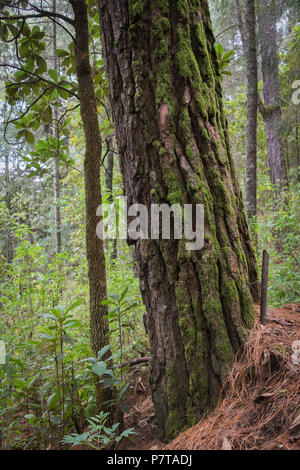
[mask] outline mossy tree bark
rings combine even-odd
[[[84,163],[85,196],[86,204],[86,241],[90,298],[90,330],[92,351],[96,356],[100,349],[109,343],[109,328],[108,321],[105,317],[108,308],[101,303],[107,296],[106,283],[106,268],[103,241],[97,237],[96,228],[99,221],[96,211],[101,202],[100,168],[102,145],[97,112],[92,71],[89,59],[89,37],[87,9],[85,0],[70,0],[74,13],[75,43],[75,55],[81,116],[85,135],[86,149]],[[108,388],[104,389],[97,381],[97,404],[99,409],[105,401],[113,399],[112,391]]]
[[[134,249],[138,267],[142,294],[147,310],[147,328],[151,346],[150,381],[158,429],[163,437],[175,435],[187,424],[193,423],[198,414],[216,405],[221,383],[246,335],[246,329],[253,324],[253,301],[251,292],[256,295],[256,265],[241,194],[234,169],[228,141],[227,125],[223,110],[220,72],[214,48],[214,41],[207,2],[194,0],[169,1],[165,0],[99,0],[102,40],[109,80],[111,104],[120,158],[120,163],[128,204],[143,203],[149,208],[151,203],[176,203],[205,204],[205,245],[201,251],[185,251],[185,240],[138,240]]]

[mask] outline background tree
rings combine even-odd
[[[62,247],[61,232],[61,222],[60,199],[60,184],[59,161],[59,156],[55,154],[54,161],[54,176],[53,180],[54,194],[54,210],[55,218],[54,216],[55,238],[55,245],[56,253],[60,252]],[[53,69],[59,78],[59,67],[58,58],[56,54],[57,46],[57,25],[55,21],[52,22],[53,46]],[[57,108],[54,108],[54,121],[52,127],[52,131],[53,137],[59,144],[59,132],[58,115]],[[55,14],[57,10],[57,5],[56,0],[53,0],[52,5],[52,12]],[[58,148],[56,153],[60,152]]]
[[[107,151],[106,152],[107,154],[104,162],[105,174],[105,182],[106,190],[108,193],[108,199],[107,199],[109,203],[113,204],[113,186],[114,164],[114,148],[113,150],[114,142],[113,135],[111,135],[106,138]],[[116,238],[112,241],[113,247],[112,251],[111,256],[112,261],[114,261],[118,254],[118,239]]]
[[[257,51],[256,26],[255,1],[248,1],[242,2],[239,0],[235,0],[236,7],[237,23],[239,28],[242,45],[242,49],[246,62],[247,92],[247,130],[246,153],[246,207],[248,218],[250,222],[256,217],[257,209],[257,126],[258,94],[258,74]],[[243,13],[243,5],[244,7],[244,16]]]
[[[277,29],[276,25],[277,11],[275,0],[268,0],[259,3],[259,28],[262,72],[263,78],[263,92],[264,102],[260,107],[265,122],[270,174],[270,179],[273,184],[277,185],[277,189],[283,188],[287,183],[287,177],[284,150],[284,144],[281,132],[281,119],[282,115],[281,108],[281,101],[279,81],[278,59],[277,38]]]

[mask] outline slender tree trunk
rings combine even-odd
[[[229,147],[227,125],[222,103],[221,79],[215,49],[207,1],[189,0],[179,1],[155,0],[151,2],[126,0],[99,0],[102,40],[110,87],[110,98],[118,145],[120,163],[128,204],[144,203],[150,211],[151,203],[205,204],[205,247],[198,251],[186,251],[184,240],[136,240],[135,256],[139,270],[140,285],[147,312],[147,326],[150,342],[150,382],[160,436],[171,436],[180,431],[186,424],[194,421],[198,414],[216,405],[221,384],[233,361],[235,353],[244,342],[246,330],[253,322],[253,303],[250,291],[257,296],[257,280],[256,265],[241,194],[238,184]]]
[[[56,253],[60,253],[61,251],[62,246],[61,235],[61,223],[60,200],[60,177],[57,158],[56,160],[55,158],[54,165],[54,195],[55,221],[55,249]]]
[[[105,169],[105,183],[107,191],[110,193],[109,200],[110,204],[111,203],[113,202],[113,198],[112,194],[113,190],[113,180],[114,166],[113,143],[113,137],[111,136],[112,137],[108,137],[107,142],[109,147],[109,151],[107,157],[106,156]],[[117,257],[117,253],[118,247],[117,242],[118,242],[117,238],[115,238],[112,243],[111,260],[114,261]]]
[[[246,37],[246,33],[243,16],[243,12],[242,14],[243,9],[241,5],[240,0],[235,0],[236,8],[237,19],[240,33],[242,44],[242,48],[244,56],[247,57],[247,48]]]
[[[5,200],[8,213],[10,219],[11,213],[11,199],[10,174],[10,164],[9,160],[10,154],[10,150],[8,145],[4,140],[3,144],[3,148],[5,156],[4,171]],[[12,232],[9,225],[9,220],[6,229],[4,248],[4,252],[6,259],[9,264],[13,261],[13,252],[14,251],[13,247]],[[7,107],[6,101],[3,106],[2,111],[1,121],[4,123],[6,119]],[[4,59],[5,63],[7,59],[5,54]],[[4,132],[4,128],[1,128],[1,132]],[[0,7],[0,10],[4,7]]]
[[[11,203],[10,182],[9,159],[9,149],[8,149],[5,144],[5,174],[4,178],[5,184],[5,199],[8,212],[9,216],[10,216],[11,212]],[[9,224],[8,225],[6,230],[5,251],[6,259],[9,264],[12,262],[13,258],[13,254],[12,235],[11,230]],[[4,118],[3,121],[4,123]]]
[[[255,11],[255,0],[245,0],[245,15],[247,59],[247,142],[246,175],[246,208],[249,222],[256,218],[257,208],[257,122],[258,100],[258,79],[257,62],[256,29],[255,24],[256,20]]]
[[[244,19],[240,0],[236,0],[236,9],[238,22],[242,44],[243,53],[246,60],[247,86],[247,138],[246,161],[246,209],[249,221],[256,217],[257,205],[257,121],[258,99],[258,82],[256,32],[255,21],[255,0],[245,0],[245,22]]]
[[[112,201],[113,181],[114,161],[112,149],[113,142],[113,138],[109,137],[107,140],[109,148],[109,151],[106,158],[105,165],[105,185],[107,190],[110,194],[111,195],[109,199],[111,201]]]
[[[75,51],[76,67],[81,114],[86,142],[86,150],[84,164],[85,194],[86,202],[86,238],[90,300],[90,330],[92,351],[96,356],[100,349],[109,343],[109,327],[107,317],[107,307],[101,304],[107,295],[106,284],[106,271],[103,241],[97,237],[96,228],[99,221],[95,211],[101,203],[100,166],[102,145],[95,99],[93,78],[89,58],[89,38],[87,8],[85,0],[70,0],[74,13],[75,41]],[[112,399],[112,393],[110,389],[103,389],[98,383],[98,408],[106,401]]]
[[[276,4],[275,0],[265,0],[259,3],[259,26],[261,50],[261,62],[263,78],[263,90],[264,104],[261,109],[265,124],[267,141],[270,175],[271,182],[276,185],[278,190],[282,189],[287,183],[286,163],[285,165],[283,137],[281,135],[281,120],[282,114],[281,110],[279,78],[277,41],[276,20]]]
[[[54,195],[54,222],[55,244],[55,249],[56,253],[60,253],[62,248],[61,233],[61,222],[60,199],[60,176],[58,162],[59,155],[56,155],[54,161],[54,177],[53,181]],[[52,21],[52,28],[53,40],[52,44],[53,54],[53,69],[59,74],[59,66],[57,58],[55,52],[57,48],[57,33],[56,22]],[[54,108],[54,120],[52,130],[52,134],[53,138],[59,140],[59,136],[57,120],[58,120],[57,114],[57,110],[58,109]],[[52,10],[56,14],[57,6],[56,0],[53,0],[52,5]]]

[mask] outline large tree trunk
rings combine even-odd
[[[90,297],[90,326],[91,344],[93,352],[96,356],[99,350],[109,343],[109,330],[108,321],[105,317],[108,308],[101,303],[107,296],[106,285],[106,271],[103,241],[97,237],[96,228],[99,221],[96,215],[96,211],[101,202],[100,171],[100,166],[102,145],[98,121],[92,73],[89,58],[89,42],[87,9],[85,0],[70,0],[74,12],[75,42],[75,54],[81,115],[86,141],[86,150],[84,164],[85,194],[86,202],[86,240]],[[112,392],[108,389],[103,389],[98,383],[98,408],[105,401],[112,398]]]
[[[153,203],[205,204],[205,245],[201,251],[186,251],[184,240],[137,240],[135,250],[142,294],[147,310],[147,326],[150,342],[150,382],[160,436],[171,436],[193,421],[198,414],[216,405],[221,383],[234,360],[234,355],[245,339],[246,329],[253,323],[253,304],[250,288],[256,293],[256,266],[241,195],[231,157],[222,102],[221,79],[215,51],[207,2],[194,0],[169,2],[165,0],[142,1],[120,0],[99,0],[102,39],[110,86],[110,97],[120,158],[120,163],[128,204],[142,203],[149,207]]]
[[[260,7],[259,16],[259,24],[261,51],[261,60],[263,79],[263,90],[264,104],[261,108],[266,128],[266,132],[271,182],[276,185],[279,190],[287,184],[287,178],[284,154],[284,146],[281,134],[281,110],[278,59],[276,21],[276,4],[275,0],[265,0],[259,3]]]
[[[257,59],[256,29],[255,0],[245,0],[245,14],[247,61],[246,67],[247,69],[247,147],[246,170],[246,207],[248,218],[251,224],[252,219],[256,217],[257,209],[257,122],[258,100],[258,82]]]

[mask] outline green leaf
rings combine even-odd
[[[22,59],[23,59],[28,56],[31,57],[32,53],[31,48],[30,50],[30,45],[29,41],[26,41],[22,43],[19,48],[19,54]]]
[[[60,87],[58,87],[58,93],[60,97],[64,99],[68,99],[70,97],[70,93],[65,89]]]
[[[80,298],[78,299],[69,306],[65,311],[65,313],[68,313],[77,307],[83,304],[83,299]]]
[[[4,23],[0,22],[0,34],[1,40],[2,38],[5,42],[8,38],[8,33],[9,35],[7,25]]]
[[[128,285],[121,294],[120,297],[119,302],[121,303],[122,301],[125,297],[127,293],[130,286]]]
[[[65,57],[70,55],[70,53],[69,52],[62,49],[56,49],[55,52],[57,56],[58,57],[60,58]]]
[[[58,403],[58,397],[57,393],[52,393],[48,398],[46,404],[47,402],[47,408],[53,410],[57,407]]]
[[[28,388],[31,388],[33,386],[40,376],[40,373],[37,374],[32,378],[28,384]]]
[[[107,366],[105,362],[104,361],[100,361],[93,364],[92,369],[93,372],[100,377],[104,374],[107,368]]]
[[[30,38],[34,40],[38,40],[42,39],[45,35],[45,33],[41,31],[34,31],[36,32],[32,32]]]
[[[36,63],[38,68],[37,67],[36,73],[39,74],[43,73],[47,71],[47,64],[44,58],[41,56],[37,54],[35,56]]]
[[[218,58],[221,59],[223,55],[224,51],[224,46],[223,48],[222,44],[219,43],[215,45],[215,49],[217,53]]]
[[[87,362],[96,363],[96,359],[93,357],[89,357],[91,358],[84,359],[79,362]]]
[[[47,313],[45,314],[43,314],[39,315],[40,318],[51,319],[57,322],[58,322],[58,317],[53,314]]]
[[[51,68],[48,72],[51,79],[56,83],[60,80],[59,79],[58,72],[56,70],[52,69]]]
[[[227,52],[223,55],[222,59],[223,61],[227,61],[230,62],[229,60],[233,55],[234,57],[235,52],[232,50],[231,50]]]
[[[8,27],[13,36],[16,36],[17,35],[19,31],[17,27],[16,26],[12,24],[8,24]]]
[[[69,320],[65,323],[63,325],[64,328],[72,328],[77,327],[78,329],[81,325],[81,322],[79,320],[75,320],[76,319],[72,320]]]
[[[28,143],[33,144],[35,140],[34,134],[30,132],[30,131],[26,129],[25,132],[25,138]]]
[[[10,365],[8,364],[5,366],[5,370],[7,375],[10,379],[14,376],[15,372],[14,368]]]
[[[28,59],[25,66],[26,70],[30,71],[28,72],[33,72],[34,68],[34,57],[33,59],[32,57]]]
[[[105,354],[109,351],[111,347],[110,345],[107,345],[103,347],[98,353],[97,357],[98,359],[102,359]]]
[[[26,22],[25,22],[22,27],[22,35],[29,38],[31,33],[31,32],[30,28]]]
[[[15,378],[14,384],[16,388],[25,389],[27,389],[27,384],[25,380],[21,378],[17,378],[16,380]]]

